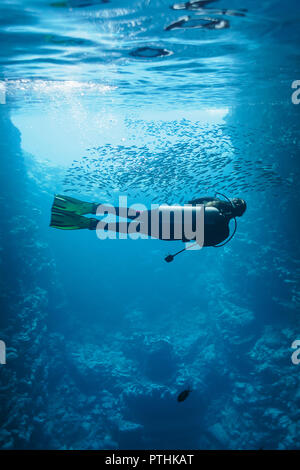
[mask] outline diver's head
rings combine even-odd
[[[239,198],[234,198],[230,200],[232,204],[233,208],[233,215],[234,217],[238,216],[239,217],[243,215],[247,207],[246,203],[243,199]]]

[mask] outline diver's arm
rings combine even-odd
[[[203,198],[199,198],[188,202],[188,204],[196,205],[197,204],[205,204],[207,202],[212,202],[216,200],[216,198],[214,197],[201,197]]]
[[[229,221],[232,216],[232,206],[229,202],[221,200],[215,197],[203,197],[189,202],[189,204],[195,205],[198,204],[204,204],[206,208],[210,207],[215,208]]]

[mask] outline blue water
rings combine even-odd
[[[6,343],[6,364],[0,365],[0,447],[8,449],[299,449],[300,365],[293,364],[291,344],[300,336],[299,313],[299,117],[300,107],[292,103],[292,83],[300,78],[300,7],[298,1],[267,0],[263,2],[224,0],[209,3],[206,11],[170,9],[171,0],[120,0],[102,1],[1,0],[0,43],[1,252],[1,304],[0,339]],[[231,242],[223,248],[206,248],[181,254],[171,265],[163,262],[166,255],[182,248],[182,243],[153,240],[99,240],[92,231],[61,231],[48,227],[54,193],[66,194],[83,200],[116,204],[120,195],[127,196],[129,203],[184,203],[196,196],[214,195],[216,191],[246,199],[248,207]],[[188,28],[202,17],[230,21],[227,28]],[[185,402],[178,403],[176,396],[189,386],[192,390]],[[177,29],[168,26],[186,15],[193,18]],[[249,10],[241,16],[236,13],[241,9]],[[236,11],[223,14],[223,8]]]

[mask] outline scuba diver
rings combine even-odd
[[[118,233],[130,233],[130,226],[133,221],[137,220],[135,231],[145,235],[163,240],[173,241],[179,239],[184,242],[196,242],[173,255],[168,255],[164,260],[171,263],[176,255],[199,243],[197,236],[186,236],[186,231],[180,231],[181,235],[178,239],[178,227],[173,209],[181,210],[182,215],[186,208],[190,209],[192,223],[195,227],[195,219],[202,208],[203,232],[201,246],[211,246],[218,247],[223,246],[230,241],[236,232],[237,224],[236,217],[241,217],[246,209],[246,202],[240,198],[229,199],[220,193],[215,193],[225,197],[225,201],[216,197],[202,197],[188,202],[188,206],[161,206],[157,209],[142,211],[109,205],[85,202],[63,195],[56,195],[52,206],[50,226],[58,229],[69,230],[83,229],[96,230],[107,230],[107,224],[95,218],[84,217],[88,214],[96,214],[101,216],[111,214],[131,221],[124,222],[116,221],[108,229]],[[167,232],[168,236],[164,236],[164,226],[162,215],[164,207],[168,207],[169,213]],[[151,224],[156,214],[159,230],[153,235]],[[230,237],[229,223],[233,218],[235,222],[235,229]],[[140,216],[146,217],[147,223],[140,222]],[[180,220],[181,230],[184,223],[184,215]]]

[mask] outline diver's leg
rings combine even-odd
[[[89,228],[91,230],[97,230],[110,231],[116,233],[121,233],[130,235],[135,233],[139,233],[144,235],[151,236],[148,225],[142,222],[136,221],[137,222],[131,221],[132,222],[124,221],[119,221],[119,220],[111,222],[107,222],[103,220],[93,219],[88,219],[91,221]]]
[[[85,202],[68,196],[62,195],[55,195],[52,207],[52,212],[59,212],[64,211],[74,213],[80,215],[95,214],[100,215],[111,214],[127,218],[131,220],[135,219],[141,212],[136,210],[136,213],[132,215],[133,209],[130,207],[131,215],[128,214],[128,208],[115,206],[108,204],[95,203]]]
[[[121,207],[115,206],[108,204],[101,204],[97,205],[95,204],[94,214],[99,215],[112,214],[118,217],[121,217],[133,220],[141,214],[141,211],[135,211],[135,215],[131,213],[134,211],[134,209],[130,208],[131,214],[128,213],[129,209],[129,208],[125,207]]]
[[[112,231],[116,233],[128,233],[129,226],[131,222],[121,222],[117,221],[111,222],[107,222],[102,220],[94,219],[90,219],[91,221],[89,229],[92,230],[97,230]]]
[[[76,230],[80,229],[101,230],[108,230],[119,233],[131,233],[137,228],[137,232],[141,231],[141,233],[145,233],[136,225],[143,226],[143,224],[134,224],[134,222],[122,221],[111,222],[109,223],[95,218],[91,218],[80,215],[73,212],[61,211],[52,211],[50,225],[51,227],[63,230]]]
[[[94,214],[102,215],[105,214],[113,214],[117,216],[121,213],[126,211],[127,208],[114,207],[113,205],[107,204],[94,203],[86,202],[74,198],[69,196],[61,195],[55,195],[52,207],[52,212],[60,212],[62,211],[74,213],[79,215]]]

